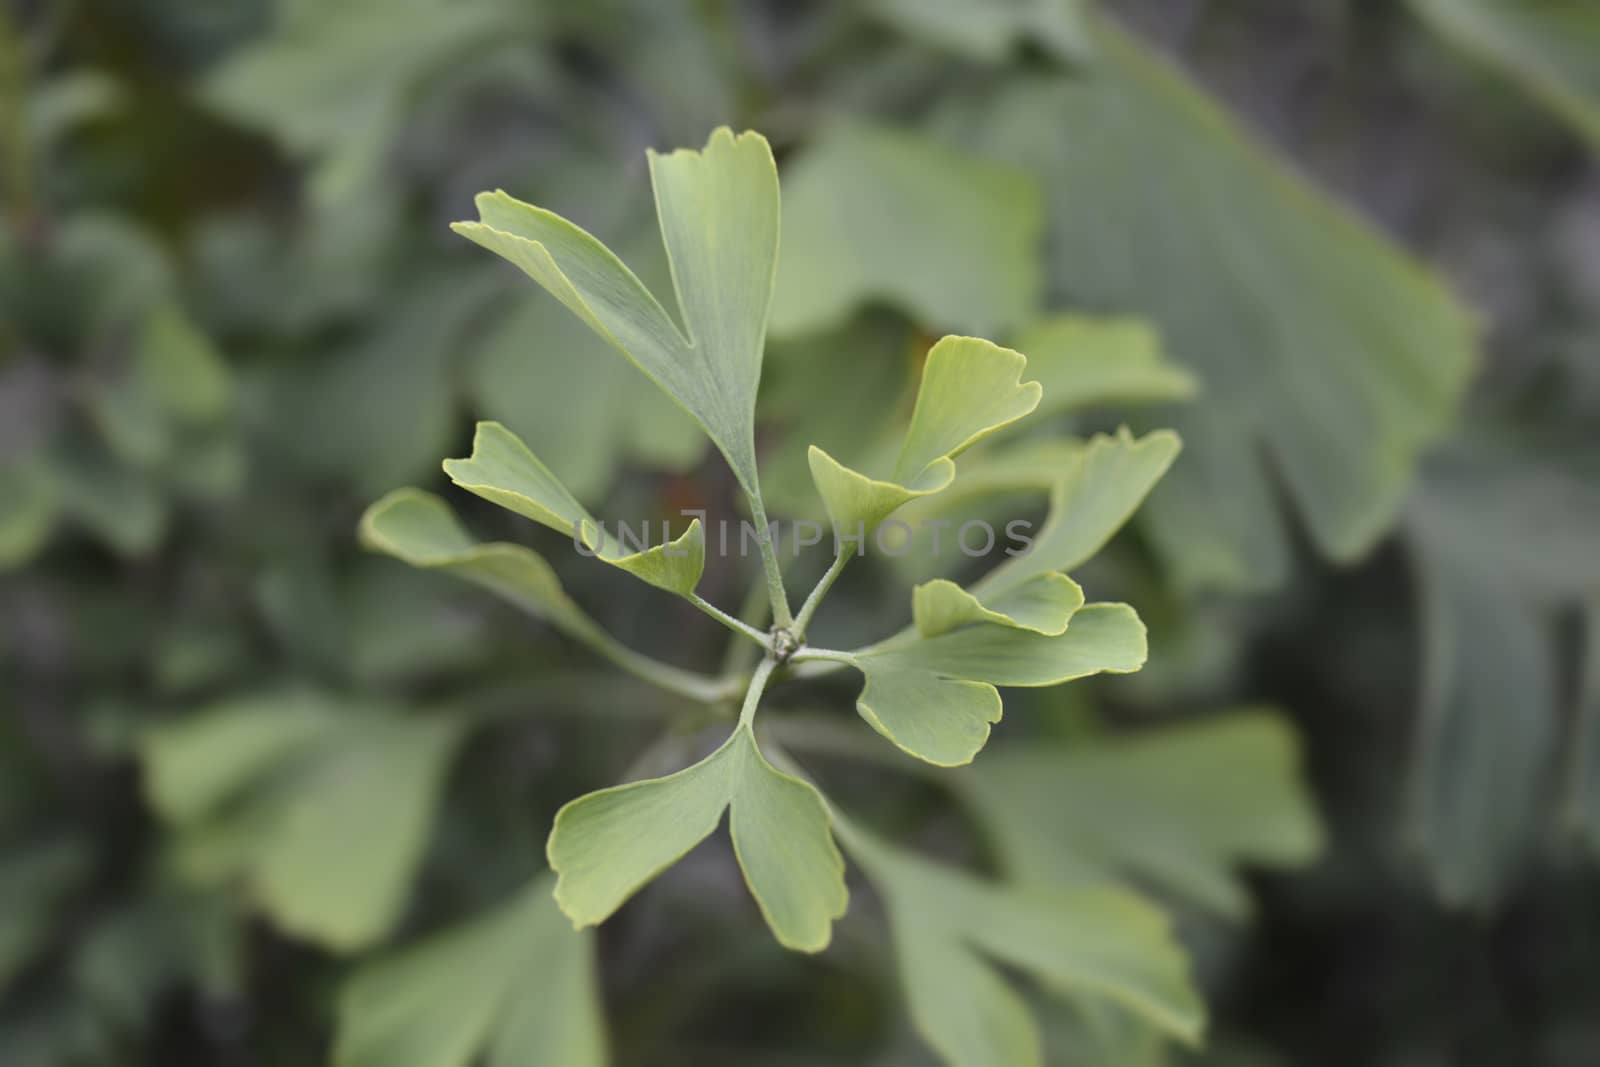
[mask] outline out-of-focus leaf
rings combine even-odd
[[[1145,628],[1131,608],[1122,604],[1093,604],[1076,611],[1062,634],[1054,636],[984,622],[935,637],[888,641],[882,648],[857,654],[850,661],[867,679],[856,705],[865,720],[898,747],[918,758],[943,767],[969,763],[987,741],[991,725],[1001,719],[1002,705],[996,686],[1044,687],[1101,673],[1130,673],[1142,667],[1147,651]]]
[[[442,498],[413,489],[395,490],[368,508],[359,525],[363,545],[417,567],[442,570],[488,589],[524,610],[561,626],[582,628],[592,625],[565,593],[555,573],[541,556],[524,546],[505,543],[480,544],[466,532]]]
[[[1589,604],[1585,617],[1585,650],[1578,697],[1575,770],[1571,800],[1571,816],[1579,832],[1593,849],[1600,853],[1600,602]]]
[[[1016,336],[1013,347],[1027,355],[1030,372],[1043,386],[1040,416],[1097,406],[1169,402],[1193,397],[1199,385],[1191,372],[1167,359],[1154,328],[1139,319],[1093,317],[1067,314],[1050,316],[1032,323]]]
[[[1411,0],[1411,7],[1438,32],[1478,58],[1502,70],[1537,99],[1560,114],[1596,146],[1600,146],[1600,10],[1584,0]]]
[[[57,515],[57,492],[48,475],[34,464],[10,463],[0,465],[0,571],[22,566],[28,563],[48,539]]]
[[[552,878],[541,874],[503,905],[397,952],[364,964],[349,978],[340,995],[333,1064],[337,1067],[508,1067],[538,1064],[566,1067],[605,1067],[608,1057],[596,975],[592,934],[574,932],[550,898]]]
[[[875,0],[868,6],[875,15],[909,35],[919,37],[939,47],[981,61],[993,63],[1004,61],[1021,41],[1034,44],[1060,62],[1083,61],[1092,49],[1079,0]]]
[[[1424,645],[1424,678],[1412,784],[1412,816],[1418,841],[1442,898],[1457,906],[1483,908],[1492,904],[1512,879],[1537,836],[1547,779],[1554,765],[1558,711],[1554,658],[1548,630],[1521,586],[1500,566],[1469,550],[1449,523],[1431,511],[1425,495],[1408,516],[1408,530],[1416,571]]]
[[[140,754],[151,804],[176,829],[178,867],[190,879],[203,884],[238,878],[258,904],[285,930],[346,952],[380,939],[398,919],[409,892],[412,873],[427,842],[438,792],[468,720],[454,716],[403,714],[393,709],[353,704],[308,692],[239,699],[201,712],[198,716],[155,728],[140,741]]]
[[[1135,440],[1124,426],[1115,436],[1096,435],[1052,484],[1047,520],[1026,552],[999,565],[973,587],[973,593],[983,598],[1010,592],[1041,574],[1073,570],[1095,555],[1130,518],[1170,468],[1183,446],[1176,434],[1169,431],[1155,431]]]
[[[118,467],[107,458],[84,449],[72,448],[53,458],[48,470],[58,493],[62,511],[76,520],[117,553],[134,558],[153,551],[165,534],[169,517],[168,507],[157,487],[147,475]]]
[[[702,152],[684,150],[648,156],[661,225],[684,327],[682,331],[636,276],[599,241],[563,218],[500,193],[484,194],[477,199],[480,221],[453,224],[456,231],[518,266],[636,364],[700,423],[751,495],[758,493],[754,440],[754,410],[777,255],[779,216],[777,171],[767,142],[757,133],[734,135],[725,127],[715,131]]]
[[[204,94],[212,107],[240,122],[273,133],[292,154],[320,162],[318,196],[335,200],[370,174],[398,126],[410,93],[430,74],[475,48],[521,30],[525,16],[519,5],[486,0],[345,0],[336,4],[304,3],[287,6],[274,32],[235,54],[209,77]]]
[[[972,159],[915,135],[844,122],[824,130],[786,169],[782,251],[771,326],[774,337],[797,335],[839,325],[858,307],[879,300],[902,310],[932,332],[956,331],[989,337],[1024,322],[1035,310],[1041,287],[1037,251],[1043,225],[1037,189],[1023,172]]]
[[[1185,960],[1160,913],[1126,891],[1104,887],[1049,892],[1007,889],[901,851],[836,815],[840,837],[884,899],[910,1014],[920,1034],[950,1067],[1043,1067],[1039,1029],[1024,999],[1001,977],[1000,964],[1036,977],[1052,996],[1111,1000],[1177,1040],[1197,1043],[1204,1025],[1204,1008],[1188,977]]]
[[[787,948],[814,953],[828,946],[833,920],[844,914],[848,903],[843,861],[830,835],[828,811],[814,786],[774,769],[760,753],[749,725],[741,723],[721,747],[697,764],[669,776],[612,787],[575,799],[558,812],[546,851],[559,877],[554,896],[563,910],[579,928],[603,922],[632,895],[713,832],[728,808],[735,852],[749,887],[776,939]]]
[[[438,457],[449,447],[455,404],[448,371],[460,343],[500,291],[499,281],[488,272],[460,272],[420,275],[392,297],[378,325],[363,337],[333,351],[313,365],[290,369],[276,383],[262,429],[268,440],[308,473],[343,480],[369,495],[382,493],[433,470]]]
[[[1190,453],[1144,509],[1155,543],[1188,585],[1268,586],[1288,572],[1287,547],[1262,455],[1286,486],[1319,549],[1337,561],[1358,558],[1390,525],[1413,477],[1417,454],[1449,428],[1474,358],[1473,326],[1467,314],[1432,276],[1257,145],[1218,105],[1149,49],[1097,18],[1095,76],[1018,78],[982,103],[949,110],[944,127],[953,138],[1032,168],[1050,194],[1053,285],[1074,303],[1147,315],[1159,328],[1172,357],[1195,371],[1212,402],[1163,418],[1182,434]]]
[[[703,533],[698,517],[685,533],[675,540],[646,549],[641,544],[631,553],[622,539],[627,526],[623,524],[615,534],[609,533],[514,434],[498,423],[486,422],[477,425],[471,457],[464,459],[447,459],[442,466],[455,485],[581,542],[600,559],[662,589],[685,596],[693,592],[703,572],[705,559]]]
[[[22,849],[8,850],[0,867],[0,992],[4,991],[18,973],[52,934],[54,921],[72,892],[88,875],[92,857],[81,841],[59,840]]]
[[[1600,532],[1600,482],[1596,482],[1594,456],[1575,449],[1540,452],[1506,441],[1474,436],[1430,458],[1421,484],[1408,509],[1407,534],[1416,568],[1424,651],[1422,705],[1413,769],[1413,817],[1421,848],[1443,896],[1462,906],[1484,907],[1493,903],[1519,869],[1518,861],[1537,840],[1547,800],[1562,717],[1554,625],[1558,613],[1584,607],[1600,584],[1600,556],[1593,550]]]
[[[1247,916],[1251,901],[1233,868],[1241,863],[1288,869],[1308,863],[1319,853],[1322,837],[1312,800],[1301,780],[1297,742],[1288,725],[1274,713],[1247,711],[1215,719],[1052,750],[1036,744],[1002,746],[965,772],[964,787],[997,840],[1006,872],[1022,883],[1050,885],[1091,884],[1126,879],[1157,886],[1233,919]],[[1027,818],[1024,813],[1049,811],[1049,818]]]
[[[936,493],[949,485],[956,471],[952,458],[991,433],[1026,416],[1039,404],[1040,388],[1036,382],[1020,382],[1027,362],[1020,354],[980,339],[950,336],[942,339],[929,351],[911,420],[888,480],[874,479],[842,465],[817,446],[810,448],[809,459],[815,484],[834,526],[841,531],[872,530],[897,508],[912,499]]]
[[[1080,586],[1062,573],[1046,573],[1025,581],[987,604],[953,582],[940,579],[913,588],[913,622],[922,637],[936,637],[972,623],[989,623],[1021,629],[1048,636],[1064,633],[1072,616],[1084,603],[1084,595]]]

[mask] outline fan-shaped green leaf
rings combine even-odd
[[[1072,616],[1084,603],[1084,595],[1080,586],[1062,573],[1045,573],[1023,582],[986,604],[950,580],[938,579],[913,588],[913,618],[916,628],[923,637],[935,637],[969,624],[983,622],[1022,629],[1049,636],[1059,635],[1065,631]]]
[[[1216,719],[1052,750],[1035,744],[1003,746],[989,752],[967,773],[966,790],[996,837],[1007,874],[1025,883],[1055,885],[1106,883],[1123,877],[1162,887],[1229,917],[1241,918],[1249,911],[1249,898],[1233,868],[1240,863],[1282,868],[1302,866],[1317,856],[1322,838],[1313,802],[1301,778],[1298,745],[1290,728],[1279,716],[1263,711],[1247,711]],[[1020,818],[1019,812],[1051,811],[1050,819]]]
[[[910,1014],[921,1035],[950,1067],[1043,1067],[1039,1029],[1024,1001],[1002,978],[997,964],[1012,967],[1036,977],[1055,997],[1108,999],[1181,1041],[1196,1043],[1204,1026],[1203,1007],[1187,976],[1184,956],[1171,937],[1164,917],[1132,894],[1106,887],[1045,893],[1011,890],[901,851],[836,815],[840,837],[884,898]]]
[[[870,530],[906,501],[940,491],[951,483],[955,469],[951,458],[991,433],[1027,415],[1039,404],[1039,384],[1020,380],[1027,361],[1020,353],[974,338],[948,336],[936,343],[928,354],[910,425],[889,481],[875,479],[850,470],[813,445],[809,457],[814,480],[835,528],[852,532],[861,524]]]
[[[457,232],[517,265],[624,354],[689,412],[721,449],[747,493],[758,493],[752,421],[777,253],[779,214],[777,173],[768,144],[759,134],[717,129],[702,152],[681,151],[649,157],[659,214],[686,334],[631,271],[594,237],[558,216],[498,192],[478,197],[479,221],[453,224]]]
[[[0,571],[24,565],[41,549],[48,538],[58,513],[57,492],[47,473],[36,464],[8,463],[0,466]]]
[[[609,534],[516,436],[497,422],[478,423],[471,458],[444,460],[444,469],[456,485],[582,542],[599,558],[655,586],[684,596],[693,591],[704,569],[703,531],[697,518],[683,535],[669,543],[629,553],[620,541],[621,532]]]
[[[1054,637],[1015,627],[983,623],[928,638],[905,640],[898,638],[850,658],[867,680],[856,706],[865,720],[896,745],[915,757],[944,767],[969,763],[986,742],[991,725],[1001,719],[1002,705],[995,685],[1031,687],[1053,685],[1099,673],[1131,673],[1143,665],[1147,650],[1145,628],[1131,608],[1122,604],[1093,604],[1074,612],[1064,632]]]
[[[813,786],[774,769],[759,752],[749,726],[740,724],[725,743],[699,763],[671,775],[600,790],[570,802],[559,811],[546,848],[552,868],[560,875],[554,896],[578,928],[602,922],[636,892],[716,830],[725,809],[731,808],[730,824],[735,851],[749,887],[776,938],[788,949],[818,952],[829,942],[832,921],[844,913],[847,903],[842,860],[831,838],[827,810]]]
[[[563,1067],[603,1067],[609,1061],[595,973],[593,935],[573,931],[550,898],[552,878],[542,874],[501,906],[393,954],[366,963],[349,978],[340,995],[333,1063],[336,1067],[512,1067],[534,1064],[559,1064]]]
[[[1053,485],[1047,519],[1028,551],[1001,564],[973,586],[973,593],[981,598],[1005,593],[1042,574],[1072,570],[1091,558],[1129,519],[1168,470],[1183,447],[1178,437],[1170,431],[1155,431],[1136,441],[1124,426],[1114,437],[1097,434]]]
[[[842,122],[824,130],[794,160],[786,162],[783,245],[771,324],[773,336],[784,337],[818,331],[841,323],[861,305],[880,300],[895,305],[932,331],[952,330],[990,336],[1022,323],[1034,312],[1040,289],[1037,248],[1042,228],[1038,190],[1022,172],[955,153],[934,142],[908,133]]]
[[[382,936],[398,918],[409,891],[411,874],[425,847],[442,778],[464,733],[465,719],[401,714],[386,708],[345,705],[326,697],[301,692],[239,700],[149,732],[140,743],[151,804],[177,828],[179,866],[194,880],[208,883],[241,876],[264,910],[283,928],[343,952],[361,948]]]
[[[593,625],[567,596],[553,570],[541,556],[524,546],[502,543],[480,544],[464,529],[442,498],[414,489],[397,489],[370,506],[360,522],[361,542],[370,549],[388,554],[413,566],[441,570],[480,585],[536,616],[542,617],[566,629],[585,630]]]

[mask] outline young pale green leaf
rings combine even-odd
[[[532,614],[544,618],[564,629],[586,631],[593,625],[565,593],[555,573],[542,557],[524,546],[502,543],[479,544],[461,525],[447,503],[435,495],[408,488],[393,491],[369,507],[360,522],[360,540],[369,549],[387,554],[416,567],[441,570],[483,587]]]
[[[1310,863],[1320,851],[1322,835],[1311,796],[1301,778],[1299,748],[1290,726],[1277,714],[1251,709],[1210,720],[1054,750],[1031,744],[1002,746],[966,772],[965,791],[997,839],[1006,873],[1023,883],[1046,885],[1099,884],[1123,878],[1158,886],[1232,919],[1247,916],[1251,901],[1234,868],[1241,863],[1288,869]],[[1050,819],[1023,818],[1020,812],[1052,811]]]
[[[1002,705],[996,686],[1044,687],[1100,673],[1132,673],[1143,665],[1147,651],[1145,628],[1131,608],[1122,604],[1093,604],[1076,611],[1063,632],[1053,637],[1013,626],[979,623],[933,637],[888,642],[878,650],[857,654],[851,661],[867,679],[856,706],[864,719],[899,748],[920,759],[943,767],[968,764],[988,740],[991,725],[1001,719]]]
[[[401,714],[392,709],[346,705],[318,694],[294,693],[241,700],[209,710],[192,719],[156,728],[141,740],[140,753],[152,806],[177,827],[179,866],[192,880],[209,883],[241,877],[263,909],[284,929],[343,952],[359,949],[382,937],[398,918],[431,827],[434,807],[446,771],[464,733],[465,719]]]
[[[1031,323],[1015,339],[1014,346],[1028,356],[1030,371],[1044,388],[1040,415],[1080,410],[1093,406],[1162,403],[1191,399],[1198,390],[1198,381],[1188,369],[1165,358],[1156,330],[1144,320],[1060,314]]]
[[[981,599],[1009,592],[1042,574],[1072,570],[1095,555],[1128,520],[1167,471],[1183,446],[1175,433],[1159,430],[1135,440],[1124,426],[1114,436],[1096,435],[1051,488],[1050,507],[1045,523],[1027,553],[1007,560],[974,585],[972,592]]]
[[[834,526],[846,530],[875,527],[908,500],[938,492],[950,484],[956,471],[951,458],[993,432],[1031,413],[1040,401],[1039,383],[1020,381],[1027,360],[1021,354],[977,338],[948,336],[938,341],[928,353],[910,425],[889,481],[874,479],[847,468],[813,445],[809,455],[814,481]]]
[[[1022,629],[1049,636],[1059,635],[1065,631],[1071,618],[1085,602],[1081,586],[1065,575],[1053,572],[1039,575],[1017,585],[986,604],[950,580],[938,579],[913,588],[913,621],[922,637],[936,637],[969,624],[983,622]]]
[[[785,166],[784,237],[771,325],[775,338],[819,332],[844,323],[861,305],[882,301],[896,306],[931,332],[956,331],[988,336],[1016,327],[1034,314],[1041,290],[1037,248],[1043,226],[1038,190],[1022,171],[978,160],[911,133],[853,123],[838,123],[823,130]]]
[[[910,1014],[920,1034],[950,1067],[1044,1067],[1038,1028],[1024,1001],[1001,976],[998,964],[1029,973],[1057,998],[1114,1002],[1179,1041],[1196,1043],[1204,1025],[1203,1005],[1188,979],[1186,963],[1161,914],[1130,893],[1110,888],[1085,888],[1047,893],[1009,889],[904,852],[835,815],[840,837],[884,899]]]
[[[731,808],[730,825],[736,856],[754,898],[778,941],[794,951],[817,952],[829,944],[832,921],[845,913],[848,899],[843,877],[843,861],[831,837],[827,810],[813,786],[773,768],[759,752],[749,726],[741,724],[722,746],[699,763],[669,776],[609,788],[578,798],[559,811],[546,848],[551,865],[558,874],[555,899],[578,928],[601,923],[637,891],[715,831],[725,809]]]
[[[471,457],[444,461],[443,468],[456,485],[568,536],[578,538],[601,559],[655,586],[684,596],[693,591],[704,570],[704,536],[698,518],[676,541],[629,553],[619,539],[621,532],[609,533],[596,521],[522,441],[499,423],[482,422],[477,425]]]
[[[605,1067],[608,1059],[591,935],[572,930],[550,898],[552,877],[541,874],[501,906],[400,951],[363,964],[346,982],[339,997],[333,1067],[519,1067],[535,1063],[566,1067]]]
[[[498,192],[478,197],[479,221],[453,224],[458,233],[514,263],[623,353],[692,415],[724,454],[745,490],[754,496],[758,490],[753,431],[754,409],[777,256],[779,224],[778,181],[769,145],[758,133],[734,134],[724,126],[713,133],[704,150],[649,155],[659,215],[686,335],[632,272],[598,240],[561,217]]]
[[[1503,0],[1410,0],[1411,7],[1441,34],[1468,52],[1504,71],[1543,104],[1560,114],[1595,146],[1600,147],[1600,10],[1584,2],[1507,2]]]

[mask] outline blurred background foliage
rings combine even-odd
[[[1129,530],[1082,577],[1095,599],[1128,598],[1152,625],[1151,665],[1138,676],[1017,699],[995,743],[952,791],[851,761],[849,692],[820,686],[782,727],[821,755],[816,772],[878,825],[951,862],[1043,881],[1127,880],[1175,914],[1214,1019],[1206,1051],[1178,1054],[1094,1002],[1038,1005],[1053,1063],[1582,1065],[1600,1060],[1600,397],[1600,8],[1585,0],[1123,0],[802,0],[7,0],[0,37],[0,1064],[144,1064],[440,1064],[584,1063],[603,1039],[615,1064],[925,1064],[896,990],[881,910],[865,894],[820,958],[786,955],[761,932],[725,850],[701,848],[593,937],[573,938],[549,908],[540,847],[556,805],[602,784],[682,765],[680,724],[695,718],[479,595],[356,549],[354,524],[366,502],[401,483],[440,487],[439,456],[464,453],[473,418],[504,420],[600,515],[665,519],[690,506],[733,517],[731,480],[686,418],[561,308],[445,229],[487,187],[551,207],[597,233],[654,285],[665,276],[642,150],[699,144],[720,123],[767,133],[784,175],[784,243],[761,401],[767,498],[791,517],[817,512],[802,456],[812,441],[849,463],[891,438],[928,341],[946,331],[992,336],[1029,354],[1057,429],[1176,426],[1186,451]],[[574,565],[567,587],[624,641],[687,665],[715,668],[723,634],[685,607]],[[848,574],[819,625],[866,638],[902,624],[911,558]],[[1021,439],[1038,484],[974,485],[964,513],[1044,512],[1056,454]],[[752,568],[720,559],[703,588],[735,604]],[[539,536],[491,509],[467,508],[477,527],[511,539]],[[1053,382],[1092,405],[1050,408]]]

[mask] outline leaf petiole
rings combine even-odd
[[[768,634],[729,614],[703,598],[697,592],[690,592],[685,598],[703,612],[720,623],[734,633],[749,638],[765,649],[771,649],[771,641]]]
[[[748,727],[752,725],[755,712],[768,681],[778,664],[776,659],[769,656],[758,665],[750,680],[740,712],[739,721],[740,726]]]
[[[834,560],[805,601],[795,619],[794,630],[797,636],[803,639],[805,631],[817,609],[852,557],[848,552],[841,552],[835,556]]]

